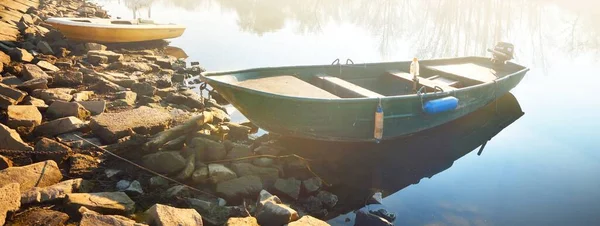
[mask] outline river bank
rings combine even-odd
[[[184,60],[166,54],[167,42],[162,41],[122,45],[106,45],[68,40],[57,30],[43,21],[50,17],[88,17],[109,18],[109,13],[94,4],[73,0],[31,2],[24,0],[2,10],[13,17],[2,17],[3,23],[16,28],[19,33],[0,43],[0,107],[2,115],[0,119],[0,200],[0,224],[13,225],[218,225],[328,225],[317,218],[324,218],[337,207],[338,198],[318,176],[310,170],[308,160],[286,152],[286,147],[268,135],[250,139],[249,135],[258,129],[250,123],[234,124],[223,106],[212,98],[205,98],[187,87],[187,79],[204,71],[196,62],[189,68]]]

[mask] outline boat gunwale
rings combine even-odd
[[[284,95],[252,89],[240,86],[210,78],[212,76],[237,74],[260,71],[271,70],[280,70],[284,69],[305,68],[319,67],[338,66],[336,65],[310,65],[288,66],[264,67],[236,70],[207,72],[202,72],[199,76],[202,81],[208,83],[215,82],[223,86],[237,90],[241,90],[245,92],[285,99],[300,101],[313,102],[338,103],[345,102],[369,102],[375,100],[399,100],[424,97],[423,98],[437,97],[450,95],[457,92],[463,92],[482,87],[506,80],[512,77],[526,72],[530,70],[529,68],[513,62],[507,62],[524,68],[512,73],[488,82],[470,86],[454,90],[441,92],[432,92],[419,95],[420,94],[410,94],[387,96],[377,98],[369,97],[337,98],[320,98]],[[491,59],[487,57],[473,56],[467,57],[441,58],[420,61],[425,63],[432,62],[452,60],[477,59]],[[385,62],[381,62],[345,65],[340,63],[340,67],[359,67],[371,65],[391,64],[396,63],[406,63],[410,61],[389,61]]]
[[[56,24],[66,26],[78,27],[89,28],[116,29],[128,29],[141,30],[145,30],[174,29],[186,29],[185,25],[169,24],[101,24],[90,22],[91,23],[77,22],[71,20],[91,20],[89,21],[98,20],[108,20],[113,21],[117,20],[124,21],[131,21],[133,20],[113,19],[109,19],[87,18],[65,17],[53,17],[45,20],[45,22],[52,24]]]

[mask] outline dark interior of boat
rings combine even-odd
[[[302,97],[335,99],[340,98],[373,98],[414,94],[413,85],[413,76],[408,73],[410,62],[401,62],[358,65],[360,64],[338,65],[315,67],[301,67],[279,68],[252,71],[224,76],[216,76],[215,79],[232,83],[238,86],[283,95]],[[473,58],[458,58],[461,60],[438,60],[424,61],[420,62],[419,88],[422,92],[449,91],[489,82],[525,68],[511,63],[498,65],[482,58],[475,57]]]

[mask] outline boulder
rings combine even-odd
[[[61,118],[51,121],[47,122],[36,127],[34,131],[37,135],[51,136],[55,136],[60,134],[72,132],[80,129],[86,126],[86,124],[78,118],[72,116],[70,117]]]
[[[171,116],[169,113],[162,110],[142,106],[136,109],[115,113],[106,113],[92,117],[90,126],[94,133],[107,143],[114,143],[119,139],[129,135],[131,130],[138,134],[154,134],[166,130],[171,120]]]
[[[204,104],[199,97],[191,97],[176,93],[171,93],[166,96],[166,101],[170,103],[182,105],[184,105],[191,108],[195,108],[200,109],[204,108]]]
[[[108,48],[106,46],[101,44],[95,43],[84,43],[86,50],[91,51],[104,51]]]
[[[82,207],[104,214],[116,214],[121,215],[130,214],[134,212],[135,208],[135,203],[123,192],[100,192],[96,193],[77,193],[67,194],[66,199],[66,204],[73,209],[76,210]]]
[[[178,197],[182,197],[189,196],[192,194],[191,190],[187,187],[183,185],[177,185],[167,189],[164,193],[163,197],[169,199],[169,198]]]
[[[0,84],[3,84],[11,87],[15,87],[23,83],[20,79],[15,76],[4,76]]]
[[[73,99],[72,101],[78,102],[85,101],[89,100],[94,94],[94,92],[92,91],[81,91],[73,94]]]
[[[27,93],[17,89],[11,87],[5,84],[0,83],[0,95],[13,99],[15,102],[16,103],[21,102],[27,95]]]
[[[181,170],[185,167],[186,161],[178,152],[174,151],[168,152],[159,152],[147,155],[142,158],[144,165],[150,169],[156,171],[160,173],[172,173],[177,172]]]
[[[283,204],[280,199],[275,196],[273,196],[263,189],[260,193],[255,216],[259,224],[262,225],[272,226],[279,225],[284,225],[299,219],[299,214],[293,209]]]
[[[43,70],[47,71],[56,72],[60,70],[59,68],[52,64],[46,61],[42,60],[41,60],[37,62],[36,65]]]
[[[320,189],[322,185],[322,180],[316,177],[314,177],[306,180],[302,181],[302,186],[305,191],[310,194],[310,193],[314,193]]]
[[[13,164],[12,160],[4,156],[0,155],[0,170],[2,170],[13,166]]]
[[[201,214],[204,222],[211,225],[222,225],[226,222],[229,217],[233,215],[236,207],[222,205],[215,199],[205,199],[189,198],[185,198],[186,202],[193,208]]]
[[[54,118],[59,118],[73,116],[84,120],[90,117],[91,113],[87,110],[80,104],[76,102],[68,102],[56,100],[48,108],[46,112],[49,115]]]
[[[227,122],[231,121],[231,119],[229,115],[224,111],[218,108],[214,107],[211,107],[206,110],[210,111],[213,115],[213,123],[219,124],[217,123]]]
[[[83,73],[82,73],[78,71],[60,71],[58,72],[53,74],[53,83],[54,85],[71,87],[73,86],[77,86],[83,84],[84,80],[84,78]]]
[[[43,100],[48,104],[50,104],[55,101],[60,100],[70,102],[74,96],[71,95],[77,91],[75,89],[67,88],[52,88],[50,89],[35,90],[30,94],[33,96],[37,98],[39,98]]]
[[[115,92],[126,91],[126,88],[123,87],[108,80],[103,78],[98,78],[99,81],[90,87],[90,89],[96,91],[100,93],[113,93]]]
[[[20,196],[22,204],[41,203],[49,201],[53,201],[65,198],[69,194],[77,192],[86,192],[90,190],[92,186],[91,182],[85,181],[83,179],[79,178],[64,181],[50,186],[41,188],[39,187],[34,187],[28,190],[23,191]]]
[[[163,177],[158,176],[154,176],[149,179],[149,183],[150,187],[155,188],[160,187],[164,187],[168,186],[169,182],[168,180],[163,178]]]
[[[11,62],[11,57],[5,53],[1,51],[0,52],[0,64],[3,64],[5,66],[9,65]]]
[[[259,226],[258,222],[257,222],[256,218],[249,216],[251,217],[233,217],[229,218],[225,224],[225,226]]]
[[[278,193],[283,194],[295,200],[297,200],[300,193],[301,183],[301,181],[291,177],[292,178],[282,179],[277,179],[274,184],[274,188]]]
[[[48,105],[42,100],[31,96],[28,96],[24,99],[23,104],[26,105],[31,105],[36,107],[39,109],[47,109]]]
[[[18,85],[15,87],[17,88],[24,91],[28,92],[32,92],[33,90],[40,89],[48,89],[47,83],[48,85],[48,80],[43,78],[37,78],[35,79],[29,80]]]
[[[309,197],[302,199],[298,202],[306,213],[316,217],[325,217],[328,213],[327,209],[324,208],[321,200],[313,196],[309,196]]]
[[[176,73],[174,74],[173,75],[171,79],[172,82],[179,83],[183,82],[185,79],[185,74]]]
[[[49,160],[24,166],[16,167],[11,167],[0,171],[0,187],[12,183],[18,183],[21,189],[25,191],[30,189],[34,187],[44,187],[52,185],[58,183],[62,179],[62,175],[56,163],[56,162]]]
[[[302,217],[298,220],[290,223],[286,226],[328,226],[331,224],[326,223],[326,222],[313,217],[308,215]]]
[[[260,158],[256,158],[252,161],[252,165],[253,164],[260,167],[269,167],[273,165],[275,161],[271,158],[266,157],[262,157]]]
[[[224,159],[227,154],[224,144],[206,138],[200,137],[194,137],[188,144],[190,148],[196,152],[197,159],[200,160],[212,161]]]
[[[19,209],[21,205],[20,200],[20,187],[18,183],[9,183],[0,185],[0,225],[4,225],[6,217],[8,211],[15,211]]]
[[[91,50],[93,51],[88,51],[87,56],[88,54],[88,57],[93,55],[98,56],[103,56],[107,57],[109,63],[116,62],[114,61],[119,61],[123,59],[123,55],[122,54],[118,54],[111,51],[101,50]]]
[[[338,201],[338,197],[335,195],[329,192],[325,191],[321,191],[317,194],[317,198],[320,199],[325,206],[331,209],[332,208],[336,205]]]
[[[74,133],[69,133],[58,135],[57,138],[59,141],[69,146],[69,147],[81,149],[89,149],[93,147],[94,147],[94,145],[98,146],[102,146],[102,143],[99,138],[93,137],[89,137],[84,136],[81,132],[72,132]]]
[[[67,220],[69,220],[69,216],[65,213],[53,210],[47,209],[37,208],[33,208],[26,211],[16,216],[12,219],[12,225],[42,226],[61,226],[66,225]]]
[[[36,157],[37,160],[49,160],[47,159],[53,160],[60,164],[65,156],[70,153],[72,153],[72,149],[67,146],[51,139],[43,137],[38,141],[36,143],[34,149],[36,152],[43,153],[54,153],[52,154],[37,154]]]
[[[105,111],[106,107],[106,101],[102,100],[97,100],[99,101],[83,101],[77,102],[80,104],[92,114],[90,115],[97,115],[101,114]]]
[[[279,170],[274,168],[262,167],[255,166],[251,164],[247,163],[231,163],[231,169],[239,176],[246,176],[253,175],[258,176],[262,179],[264,187],[268,188],[272,186],[279,177]]]
[[[34,64],[24,64],[23,67],[22,75],[21,79],[25,81],[37,78],[50,79],[48,78],[52,78],[46,74],[41,68]]]
[[[36,106],[28,105],[13,105],[8,107],[7,112],[7,126],[11,128],[15,129],[21,126],[28,127],[34,127],[40,125],[42,120],[42,116],[40,112]]]
[[[202,226],[203,224],[202,218],[198,212],[193,209],[189,209],[177,208],[169,206],[159,204],[155,204],[146,211],[147,220],[150,224],[158,226],[168,226],[172,225],[185,226]]]
[[[20,135],[14,130],[2,124],[0,124],[0,137],[3,139],[0,139],[0,147],[3,149],[24,151],[33,150],[33,148],[31,147],[21,139]]]
[[[90,173],[96,169],[97,169],[99,162],[94,157],[86,155],[80,154],[75,154],[69,157],[70,165],[69,175],[81,175],[85,174]]]
[[[40,51],[42,54],[49,55],[54,55],[54,52],[48,43],[44,41],[40,41],[39,43],[38,41],[37,47]]]
[[[140,96],[138,99],[138,103],[142,105],[147,105],[153,103],[159,103],[162,99],[158,96],[151,96],[153,97],[147,96]]]
[[[79,226],[137,226],[148,226],[145,224],[137,223],[133,220],[122,216],[116,215],[103,215],[87,210],[88,211],[83,210],[81,221],[79,222]],[[87,208],[83,207],[80,210],[85,209]]]
[[[21,48],[13,48],[9,53],[11,59],[26,62],[30,62],[34,59],[33,55],[26,50]]]
[[[17,104],[17,101],[11,98],[0,94],[0,109],[7,109],[8,107],[9,106]]]
[[[132,91],[133,91],[139,95],[150,96],[154,96],[157,89],[157,88],[147,82],[143,82],[141,83],[134,83],[131,87]]]
[[[134,105],[137,98],[137,93],[132,91],[121,91],[123,92],[118,92],[116,96],[117,98],[125,100],[125,102],[129,105]]]
[[[208,183],[217,184],[229,180],[237,178],[237,174],[225,166],[221,164],[210,164],[206,167],[202,167],[193,172],[192,181],[195,183]]]
[[[96,65],[107,64],[109,60],[107,56],[93,55],[88,55],[86,61],[87,59],[87,62],[93,65]]]
[[[250,147],[250,146],[239,144],[234,144],[231,150],[230,149],[225,158],[226,159],[237,159],[242,158],[249,157],[253,155],[253,153]],[[248,162],[252,161],[249,159],[245,159],[247,160],[240,160],[235,162]]]
[[[118,191],[122,191],[128,194],[129,195],[139,195],[144,193],[143,190],[143,189],[139,181],[135,180],[134,181],[120,180],[121,181],[117,182],[116,187]]]
[[[260,178],[256,176],[244,176],[234,179],[225,181],[218,184],[217,183],[216,190],[217,193],[228,201],[234,202],[240,200],[241,198],[253,196],[257,194],[263,189],[262,183]]]

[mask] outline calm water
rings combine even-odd
[[[189,56],[188,61],[197,61],[208,70],[224,70],[266,66],[327,64],[338,58],[351,58],[355,63],[368,62],[406,60],[416,56],[422,58],[473,55],[487,55],[485,49],[500,41],[508,41],[516,45],[516,62],[529,66],[531,70],[519,86],[512,91],[517,100],[501,105],[508,109],[521,109],[525,114],[468,117],[459,122],[414,138],[380,146],[351,147],[340,145],[333,149],[361,149],[375,153],[372,161],[380,163],[353,173],[356,178],[368,174],[362,185],[384,191],[384,204],[398,214],[397,225],[600,225],[600,131],[600,103],[597,92],[600,88],[600,3],[596,1],[570,0],[353,0],[158,0],[154,1],[132,0],[108,1],[97,0],[114,16],[125,18],[139,17],[184,24],[188,27],[184,35],[172,41],[171,45],[182,48]],[[331,224],[352,224],[343,221],[352,214],[330,219]],[[492,136],[481,156],[476,155],[478,147]],[[315,151],[323,148],[305,145],[299,147]],[[507,126],[497,121],[513,122]],[[350,151],[343,155],[360,154]]]

